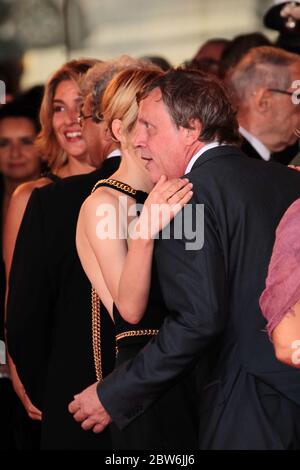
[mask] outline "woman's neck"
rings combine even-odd
[[[68,162],[62,167],[53,172],[61,178],[82,174],[86,174],[91,172],[95,170],[95,167],[91,166],[87,161],[81,161],[74,157],[70,156],[68,156]]]
[[[121,159],[121,163],[118,169],[111,177],[112,179],[116,179],[129,185],[135,189],[144,191],[148,193],[151,191],[154,185],[153,184],[146,169],[142,165],[137,165],[136,162],[125,157],[124,159]]]

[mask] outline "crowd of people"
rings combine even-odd
[[[1,238],[1,341],[5,340],[7,361],[0,365],[1,422],[3,449],[159,450],[232,449],[286,450],[300,449],[300,172],[291,162],[299,152],[300,118],[299,92],[296,86],[300,76],[300,55],[275,45],[258,32],[228,40],[214,39],[203,45],[192,60],[175,69],[156,57],[137,59],[125,55],[112,60],[82,59],[69,61],[52,74],[45,86],[20,94],[0,108]],[[299,7],[283,5],[282,18],[292,15],[297,23]]]

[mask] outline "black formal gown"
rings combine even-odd
[[[193,375],[189,376],[175,384],[153,405],[142,415],[121,432],[114,424],[110,426],[113,444],[113,448],[119,450],[146,450],[195,449],[197,445],[197,422],[196,409],[193,405],[195,401],[195,385]],[[114,304],[113,313],[115,324],[117,352],[116,361],[116,367],[126,366],[126,362],[136,356],[141,349],[146,347],[151,338],[157,334],[167,314],[167,310],[162,297],[155,264],[153,262],[151,284],[148,303],[145,314],[138,324],[131,324],[124,320]],[[122,183],[114,180],[99,181],[95,189],[101,186],[109,186],[128,195],[128,189],[133,190],[126,184],[127,191],[121,189]],[[129,194],[135,198],[138,204],[142,204],[148,195],[136,189],[135,194]]]
[[[7,336],[9,349],[25,388],[33,403],[43,411],[41,449],[70,450],[111,449],[111,442],[109,431],[105,431],[99,435],[92,432],[85,432],[68,411],[68,405],[75,395],[96,381],[92,343],[91,287],[78,258],[75,242],[76,226],[80,207],[99,178],[107,177],[118,169],[120,158],[114,157],[104,162],[102,168],[86,175],[73,176],[35,190],[30,199],[19,231],[11,269],[9,294],[7,312]],[[103,336],[101,348],[104,377],[113,369],[115,354],[115,343],[113,323],[103,307],[101,311]]]
[[[11,450],[15,448],[15,444],[13,434],[13,409],[17,400],[10,379],[4,375],[0,375],[0,395],[1,399],[0,406],[0,433],[1,437],[0,442],[0,450]],[[0,341],[4,341],[4,310],[5,288],[5,268],[2,255],[2,206],[4,187],[2,174],[0,176],[0,224],[1,228],[0,233],[0,245],[1,249],[0,260]]]
[[[0,395],[1,399],[0,406],[0,450],[37,450],[40,446],[40,439],[41,429],[40,422],[30,419],[20,400],[15,392],[10,378],[0,375]],[[0,340],[4,342],[5,338],[4,320],[5,316],[5,299],[6,285],[5,266],[2,254],[2,237],[3,229],[2,225],[3,219],[2,208],[3,210],[4,185],[3,176],[0,174],[0,218],[1,224],[0,235],[0,246],[1,250],[0,259]],[[54,181],[55,175],[51,174],[48,178]]]

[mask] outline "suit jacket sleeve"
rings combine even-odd
[[[202,249],[186,250],[187,237],[176,239],[173,234],[171,240],[160,240],[156,252],[160,282],[166,304],[170,313],[166,318],[158,334],[135,358],[116,370],[97,387],[100,400],[118,426],[122,429],[145,410],[177,380],[184,374],[191,364],[201,357],[211,340],[223,330],[227,318],[226,295],[226,269],[216,222],[212,211],[205,207],[204,224],[205,241]],[[193,216],[195,221],[196,206],[193,205]],[[199,223],[198,233],[204,228]]]
[[[46,372],[46,361],[49,353],[51,305],[52,305],[51,284],[47,271],[47,254],[44,239],[45,228],[42,208],[38,190],[35,190],[32,194],[25,212],[17,238],[9,281],[9,291],[7,307],[7,335],[8,349],[16,365],[18,373],[27,393],[35,405],[41,407],[43,386]]]

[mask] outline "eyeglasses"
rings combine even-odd
[[[98,112],[94,113],[94,115],[90,114],[91,115],[84,115],[84,114],[81,108],[78,118],[77,119],[77,120],[81,128],[83,127],[84,120],[91,118],[92,118],[94,122],[98,124],[99,123],[103,121],[103,115]]]
[[[82,110],[80,110],[80,113],[77,119],[80,126],[81,127],[83,127],[84,120],[88,119],[93,117],[92,114],[88,115],[84,115],[84,114]]]
[[[293,96],[294,92],[288,92],[290,91],[274,88],[268,88],[268,92],[269,91],[277,93],[284,94],[289,96]]]

